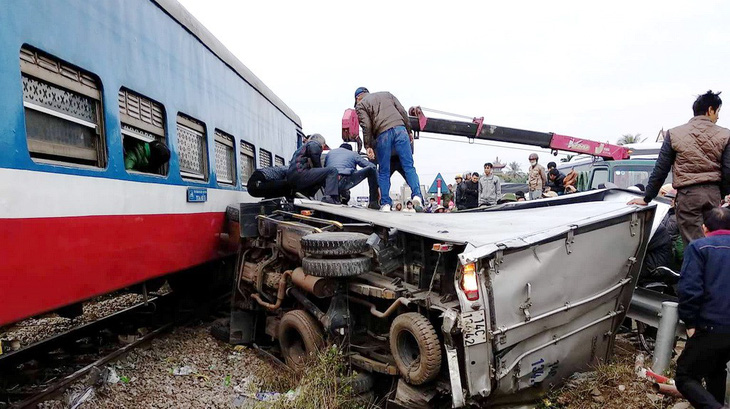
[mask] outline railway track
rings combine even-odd
[[[19,408],[35,408],[37,404],[58,395],[96,369],[101,369],[110,362],[172,329],[176,326],[210,318],[223,311],[230,299],[230,294],[219,294],[202,301],[192,301],[177,296],[174,292],[149,298],[147,301],[42,340],[19,350],[0,355],[0,409]]]

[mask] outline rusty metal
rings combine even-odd
[[[359,354],[352,354],[350,357],[352,364],[366,370],[370,372],[376,372],[385,374],[390,375],[397,375],[398,371],[397,367],[391,364],[377,361],[371,359],[363,356]]]
[[[653,386],[654,391],[663,394],[680,398],[683,398],[683,396],[677,389],[675,385],[666,384],[660,383],[654,383]]]
[[[258,263],[250,262],[245,262],[239,276],[239,280],[242,280],[253,283],[256,277],[256,272]]]
[[[258,302],[263,307],[273,311],[279,309],[284,299],[286,294],[287,278],[291,275],[291,271],[287,270],[281,276],[279,283],[276,302],[274,303],[269,303],[265,301],[261,298],[260,294],[252,294],[251,298]]]
[[[319,321],[324,325],[325,323],[325,318],[326,314],[323,312],[302,293],[298,289],[294,288],[290,288],[288,292],[292,296],[309,312]]]
[[[297,223],[292,225],[286,225],[280,226],[277,235],[277,243],[280,249],[285,252],[296,256],[300,258],[305,256],[301,246],[301,238],[313,232],[321,232],[321,230],[305,224],[299,224]]]
[[[277,316],[267,316],[266,319],[265,329],[265,333],[275,339],[278,335],[278,331],[279,325],[281,321],[281,318]]]
[[[381,318],[386,318],[394,313],[400,305],[408,305],[409,301],[406,297],[401,297],[395,300],[388,309],[384,312],[378,311],[376,306],[371,302],[350,296],[347,296],[349,300],[354,303],[369,307],[370,313],[376,317]]]
[[[336,282],[333,280],[306,274],[301,267],[297,267],[291,274],[292,282],[296,287],[300,288],[313,295],[319,298],[330,297],[333,295],[336,288]]]
[[[349,283],[349,290],[355,293],[367,296],[384,299],[395,299],[399,296],[397,293],[389,289],[371,285],[359,283]]]

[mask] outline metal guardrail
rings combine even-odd
[[[630,306],[626,316],[644,323],[653,327],[658,328],[661,317],[662,303],[666,301],[677,302],[677,297],[664,294],[643,288],[636,288],[634,292]],[[682,338],[686,338],[686,330],[684,324],[680,321],[677,326],[676,335]]]

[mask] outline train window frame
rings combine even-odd
[[[262,148],[260,148],[259,151],[259,167],[262,168],[269,167],[273,166],[273,156],[272,152]],[[266,163],[264,162],[268,162],[268,164]]]
[[[142,143],[149,143],[156,140],[164,144],[169,148],[167,141],[166,112],[164,105],[133,90],[122,86],[119,90],[118,95],[120,132],[125,151],[128,144],[128,137]],[[125,170],[129,173],[158,176],[166,178],[169,173],[169,162],[152,171],[148,171],[133,169],[126,169],[126,150],[124,160]]]
[[[239,149],[239,162],[241,182],[241,187],[247,187],[247,182],[248,180],[256,169],[256,149],[255,145],[251,143],[244,140],[240,140]],[[250,161],[250,172],[247,173],[247,170],[243,168]],[[243,159],[244,156],[249,159]]]
[[[108,164],[108,158],[104,116],[103,85],[100,76],[27,44],[22,44],[19,54],[23,100],[23,114],[28,154],[34,163],[77,167],[96,170],[105,170]],[[69,141],[74,139],[81,140],[82,145],[57,141],[60,135],[66,135]],[[30,137],[31,132],[45,135],[47,137]],[[49,128],[55,132],[49,133]]]
[[[285,166],[285,160],[283,157],[276,155],[274,157],[274,166]]]
[[[219,184],[232,185],[236,185],[237,172],[237,168],[235,150],[235,138],[231,135],[217,128],[214,131],[214,145],[216,178]],[[225,151],[230,161],[228,165],[228,169],[231,177],[225,179],[221,177],[219,165],[223,162],[219,161],[219,147]]]
[[[176,130],[178,157],[178,162],[181,178],[198,182],[207,182],[209,173],[208,147],[207,132],[205,123],[179,111],[176,120]],[[201,154],[200,173],[196,172],[192,169],[183,169],[183,163],[182,159],[184,154],[189,152],[183,152],[183,144],[181,131],[198,138],[202,141]]]

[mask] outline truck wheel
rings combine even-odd
[[[363,394],[371,390],[374,382],[372,374],[363,373],[359,373],[353,377],[347,378],[343,381],[344,385],[351,387],[353,395],[358,395]]]
[[[306,362],[307,357],[318,352],[325,344],[323,335],[319,325],[315,319],[308,313],[302,310],[294,310],[285,313],[279,325],[278,335],[281,352],[287,364],[291,367],[297,369],[302,367]]]
[[[342,278],[355,276],[363,274],[370,270],[370,258],[366,257],[358,257],[347,259],[322,259],[311,257],[305,257],[302,261],[302,266],[305,273],[316,277],[337,278]]]
[[[362,233],[346,232],[324,232],[320,233],[315,233],[304,236],[301,240],[301,245],[304,252],[308,254],[322,256],[344,256],[357,255],[369,250],[369,245],[367,244],[368,236]]]
[[[390,349],[400,373],[406,382],[413,385],[420,385],[434,379],[440,371],[442,357],[440,343],[435,329],[426,317],[418,313],[408,313],[398,316],[391,325],[389,336]]]

